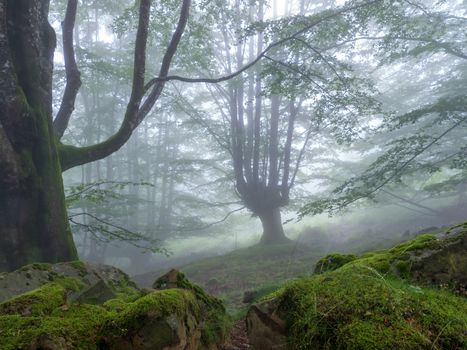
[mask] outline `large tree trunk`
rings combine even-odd
[[[263,212],[258,215],[261,221],[263,229],[263,233],[260,242],[261,245],[282,244],[291,242],[285,235],[282,224],[281,217],[280,208],[274,208]]]
[[[12,0],[0,0],[0,170],[0,270],[12,270],[30,262],[56,262],[76,259],[77,256],[67,218],[60,164],[52,124],[52,82],[53,54],[55,47],[55,35],[47,20],[48,8],[48,1]]]

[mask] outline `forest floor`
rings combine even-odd
[[[225,255],[203,259],[177,268],[184,272],[190,280],[199,285],[209,293],[223,300],[229,313],[237,319],[242,317],[248,305],[243,302],[244,292],[256,292],[256,296],[260,294],[265,294],[276,289],[287,281],[297,277],[309,276],[313,273],[314,265],[324,254],[307,246],[291,243],[286,245],[268,246],[261,246],[257,245],[247,248],[237,250]],[[134,280],[141,286],[150,287],[154,280],[168,271],[155,271],[143,275],[135,276]]]
[[[223,300],[229,314],[237,320],[243,318],[250,303],[243,303],[245,293],[252,293],[254,299],[270,293],[292,280],[299,277],[312,276],[316,262],[330,252],[349,253],[358,253],[364,251],[388,248],[399,242],[401,237],[395,237],[390,240],[358,240],[349,244],[345,250],[341,246],[335,250],[315,244],[308,245],[301,242],[292,242],[288,244],[263,246],[255,245],[247,248],[239,249],[224,255],[204,258],[185,265],[174,267],[185,273],[190,280],[199,285],[209,293]],[[150,287],[157,278],[167,273],[167,269],[163,269],[132,277],[142,287]]]

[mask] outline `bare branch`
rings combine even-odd
[[[170,43],[164,55],[159,73],[159,77],[163,78],[167,76],[173,57],[176,52],[182,36],[187,24],[189,16],[189,12],[191,4],[191,0],[184,0],[181,8],[179,20],[175,31],[172,36]],[[143,120],[152,108],[159,97],[167,80],[163,80],[158,82],[157,82],[139,110],[136,120],[138,125]],[[147,90],[147,84],[144,90]]]
[[[266,54],[274,48],[278,47],[283,44],[298,37],[312,28],[330,19],[349,11],[351,11],[377,3],[384,1],[382,0],[372,0],[360,4],[343,8],[323,17],[304,27],[293,34],[270,44],[253,60],[240,69],[230,74],[216,78],[191,78],[179,76],[178,75],[166,76],[159,75],[159,77],[154,78],[146,84],[146,89],[148,89],[153,85],[159,82],[164,82],[174,80],[191,83],[198,83],[202,82],[215,84],[235,78],[253,66],[266,56]]]
[[[127,141],[138,124],[137,119],[142,99],[145,93],[144,82],[144,77],[146,65],[146,52],[148,33],[150,9],[151,0],[141,0],[140,4],[138,26],[136,37],[133,72],[133,81],[130,99],[128,103],[123,121],[117,133],[112,136],[105,141],[88,147],[77,147],[69,145],[59,145],[60,158],[63,171],[76,166],[91,162],[106,157],[121,148]]]
[[[73,38],[73,34],[75,23],[78,0],[69,0],[67,6],[65,18],[62,23],[63,41],[63,52],[65,64],[66,76],[66,85],[60,108],[54,121],[53,122],[54,131],[58,139],[61,139],[66,129],[67,129],[70,118],[75,106],[75,100],[81,85],[80,73],[76,62]]]

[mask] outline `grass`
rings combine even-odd
[[[242,301],[244,292],[249,291],[257,291],[256,296],[261,294],[260,290],[265,288],[270,290],[283,283],[299,276],[311,275],[316,261],[322,256],[322,252],[317,252],[307,248],[299,247],[294,243],[284,245],[270,246],[253,246],[248,248],[237,250],[226,255],[208,258],[187,265],[180,268],[187,276],[191,280],[203,287],[207,292],[220,298],[225,302],[228,313],[235,315],[240,312],[240,316],[244,314],[246,306]]]

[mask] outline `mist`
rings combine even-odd
[[[312,1],[308,0],[136,1],[56,0],[37,4],[34,20],[25,15],[28,5],[0,5],[0,16],[6,24],[0,26],[2,77],[0,103],[0,167],[4,175],[0,183],[0,267],[7,282],[12,271],[28,271],[38,263],[49,263],[55,274],[80,274],[58,267],[71,261],[83,264],[82,275],[119,276],[104,293],[132,303],[165,289],[187,289],[202,301],[201,309],[217,317],[199,322],[213,327],[201,335],[187,334],[175,347],[230,349],[315,348],[400,348],[460,349],[466,345],[466,282],[465,225],[467,209],[467,48],[466,1]],[[436,298],[451,311],[416,328],[420,316],[410,309],[383,317],[376,300],[352,308],[353,300],[338,294],[348,286],[370,290],[381,296],[389,288],[415,310],[418,294]],[[128,333],[123,346],[112,330],[100,342],[109,348],[138,348]],[[264,311],[269,299],[294,309],[298,322],[289,314]],[[329,301],[326,293],[346,304],[337,304],[333,320],[326,318],[335,308],[317,310]],[[19,340],[42,347],[42,340],[10,336],[12,350],[18,348]],[[0,303],[15,295],[1,292],[17,288],[6,283],[0,284]],[[19,30],[23,16],[29,21],[31,38]],[[67,305],[75,305],[75,296],[60,282],[66,293]],[[108,312],[120,314],[127,306],[106,306],[102,303]],[[378,343],[384,331],[397,342]],[[43,288],[42,276],[40,272],[33,288]],[[360,329],[352,320],[358,319],[370,328]],[[379,282],[360,279],[372,273]],[[78,340],[65,337],[63,341],[74,346]],[[322,300],[310,306],[309,295]],[[163,349],[162,342],[144,348]],[[272,328],[264,319],[280,322]],[[328,321],[328,329],[316,319]],[[87,289],[95,287],[86,279]],[[353,309],[359,316],[348,316]]]

